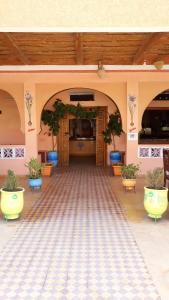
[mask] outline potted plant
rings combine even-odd
[[[137,165],[133,163],[127,165],[123,165],[121,171],[122,179],[122,183],[126,191],[127,190],[134,190],[135,192],[136,181],[136,177],[139,171],[139,167],[138,163]]]
[[[146,187],[144,187],[144,205],[145,209],[147,212],[149,217],[156,219],[154,220],[161,218],[163,213],[166,211],[168,204],[168,190],[164,185],[164,172],[163,168],[155,168],[155,169],[148,171],[146,175]]]
[[[122,124],[119,110],[116,110],[116,112],[112,114],[109,115],[109,120],[106,128],[104,132],[103,131],[104,139],[105,143],[110,144],[112,143],[113,144],[113,148],[114,150],[110,152],[110,160],[112,164],[116,164],[121,162],[121,153],[116,148],[115,140],[115,136],[120,136],[123,131],[122,128]]]
[[[6,181],[3,188],[1,188],[1,210],[6,220],[11,219],[15,219],[19,218],[21,212],[22,212],[24,204],[24,188],[18,186],[17,180],[15,175],[13,171],[12,170],[8,170],[7,174]]]
[[[24,165],[27,167],[29,172],[28,177],[28,186],[32,189],[37,189],[41,188],[42,184],[42,179],[41,174],[42,164],[35,158],[31,158],[29,162]]]
[[[53,165],[54,164],[50,163],[46,162],[48,163],[43,163],[42,166],[41,172],[42,176],[51,176],[53,167]]]
[[[52,144],[52,150],[48,151],[47,158],[48,162],[51,162],[55,167],[58,163],[58,153],[55,148],[56,148],[57,140],[57,136],[59,132],[59,123],[60,119],[64,117],[65,111],[65,106],[61,101],[60,99],[57,99],[53,105],[53,110],[44,109],[42,112],[41,121],[46,125],[48,125],[49,131],[49,135],[51,136]]]

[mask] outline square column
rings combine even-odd
[[[127,164],[131,163],[135,163],[136,165],[139,161],[138,160],[138,152],[137,154],[138,148],[138,103],[139,99],[138,100],[139,93],[138,84],[139,83],[132,80],[127,82],[127,100],[126,98],[127,104],[127,138],[126,157],[126,162]]]
[[[31,157],[37,158],[38,156],[37,136],[37,128],[36,109],[36,101],[35,84],[31,82],[28,82],[24,84],[24,100],[25,120],[25,135],[26,155],[26,161],[29,161]]]

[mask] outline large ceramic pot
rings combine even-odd
[[[34,179],[30,178],[28,180],[28,186],[32,189],[40,189],[42,185],[42,178],[38,178]]]
[[[111,151],[109,156],[110,158],[111,165],[112,164],[116,164],[121,162],[121,153],[118,151]]]
[[[56,151],[49,151],[47,155],[47,158],[48,162],[53,164],[53,166],[57,166],[58,164],[58,152]]]
[[[1,190],[1,210],[3,214],[5,219],[15,219],[19,218],[21,212],[22,212],[24,204],[24,198],[23,193],[24,195],[24,189],[19,187],[17,191],[6,191],[3,187]]]
[[[157,219],[161,218],[163,213],[167,210],[168,202],[168,190],[169,189],[165,188],[159,190],[153,189],[146,187],[144,187],[144,205],[145,209],[147,212],[149,217],[156,219]]]

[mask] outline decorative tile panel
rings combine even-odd
[[[163,156],[163,149],[169,149],[169,147],[161,146],[162,147],[152,146],[139,146],[138,149],[138,157],[141,158],[162,158]]]
[[[25,154],[24,155],[25,149],[23,148],[15,148],[15,157],[18,158],[24,158]]]
[[[14,147],[12,146],[4,146],[6,147],[1,147],[0,150],[0,159],[23,159],[25,156],[25,146]]]
[[[151,157],[158,157],[158,158],[162,157],[162,151],[163,149],[162,148],[158,148],[154,147],[155,148],[150,148],[151,154],[150,152]]]
[[[139,151],[138,156],[141,158],[149,157],[149,148],[145,147],[139,147]]]

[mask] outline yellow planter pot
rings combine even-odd
[[[122,181],[122,183],[125,189],[128,190],[135,190],[136,183],[136,179],[127,179],[123,178]]]
[[[157,219],[161,218],[163,213],[167,210],[168,202],[168,190],[169,189],[165,188],[161,190],[157,190],[146,187],[144,187],[144,205],[145,209],[147,212],[149,217],[156,219]]]
[[[24,190],[23,188],[19,188],[22,190],[13,192],[7,191],[5,191],[2,187],[1,192],[1,210],[3,214],[5,219],[15,219],[19,218],[19,216],[23,209],[24,204],[24,200],[23,193],[24,195]]]

